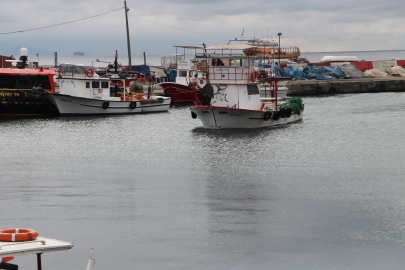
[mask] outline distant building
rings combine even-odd
[[[76,51],[75,53],[74,51],[74,56],[84,56],[85,53],[81,51]]]

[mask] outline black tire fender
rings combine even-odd
[[[265,111],[263,118],[265,121],[271,120],[270,119],[272,116],[272,112],[270,111],[266,112]]]
[[[288,119],[289,118],[291,117],[292,109],[288,107],[289,108],[285,108],[285,115]]]
[[[329,94],[334,95],[338,94],[337,93],[337,89],[335,87],[331,87],[329,90]]]
[[[279,113],[280,111],[280,116],[281,118],[285,118],[286,116],[286,109],[284,108],[280,108]]]
[[[129,109],[135,109],[137,105],[136,102],[137,101],[133,101],[131,102],[129,107],[131,108]]]
[[[280,116],[280,112],[279,111],[275,111],[274,110],[272,119],[276,121],[278,120]]]
[[[197,114],[196,113],[192,111],[191,114],[192,118],[195,119],[197,118]]]
[[[109,102],[108,101],[104,101],[104,102],[102,106],[103,109],[107,109],[109,106]]]

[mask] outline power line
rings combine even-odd
[[[85,20],[96,17],[100,16],[117,11],[123,9],[124,9],[124,7],[120,7],[122,8],[116,9],[111,11],[96,15],[85,18],[72,21],[58,24],[53,25],[49,26],[41,27],[27,30],[23,30],[11,32],[1,33],[0,34],[1,35],[9,34],[20,33],[37,30],[54,27],[59,26],[76,22]]]
[[[166,25],[159,23],[146,19],[134,15],[128,14],[130,16],[138,18],[149,22],[163,26],[174,29],[183,31],[195,33],[199,34],[208,35],[216,36],[227,37],[231,37],[233,38],[235,36],[220,35],[216,34],[212,34],[200,32],[193,31],[185,29],[183,29]]]

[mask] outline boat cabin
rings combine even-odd
[[[178,61],[177,67],[176,82],[176,83],[181,84],[188,85],[191,79],[195,78],[196,79],[203,80],[204,78],[203,72],[202,69],[202,63],[198,62],[197,63],[193,63],[189,60],[185,60],[187,61]]]
[[[40,87],[45,90],[49,92],[55,92],[54,80],[53,79],[57,72],[51,70],[37,69],[39,70],[23,69],[7,69],[0,69],[0,91],[7,92],[18,90],[21,91],[32,91],[33,87]]]
[[[112,97],[110,87],[111,77],[101,77],[96,73],[94,72],[93,67],[89,66],[78,65],[68,64],[61,64],[59,71],[59,82],[60,94],[70,95],[73,96],[93,99],[110,100],[120,100],[120,97]]]
[[[207,59],[209,67],[207,74],[207,78],[214,89],[214,97],[211,101],[211,104],[215,106],[239,109],[256,110],[260,110],[261,105],[257,77],[257,71],[254,66],[255,58],[246,56],[242,54],[236,54],[232,53],[226,54],[221,51],[220,53],[214,52],[216,53],[207,53],[201,56],[208,58]]]

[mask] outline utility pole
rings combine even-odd
[[[129,63],[129,71],[132,71],[132,66],[131,55],[130,40],[129,31],[128,18],[127,14],[129,10],[127,7],[126,2],[127,1],[124,1],[125,9],[126,22],[127,38],[128,53]]]

